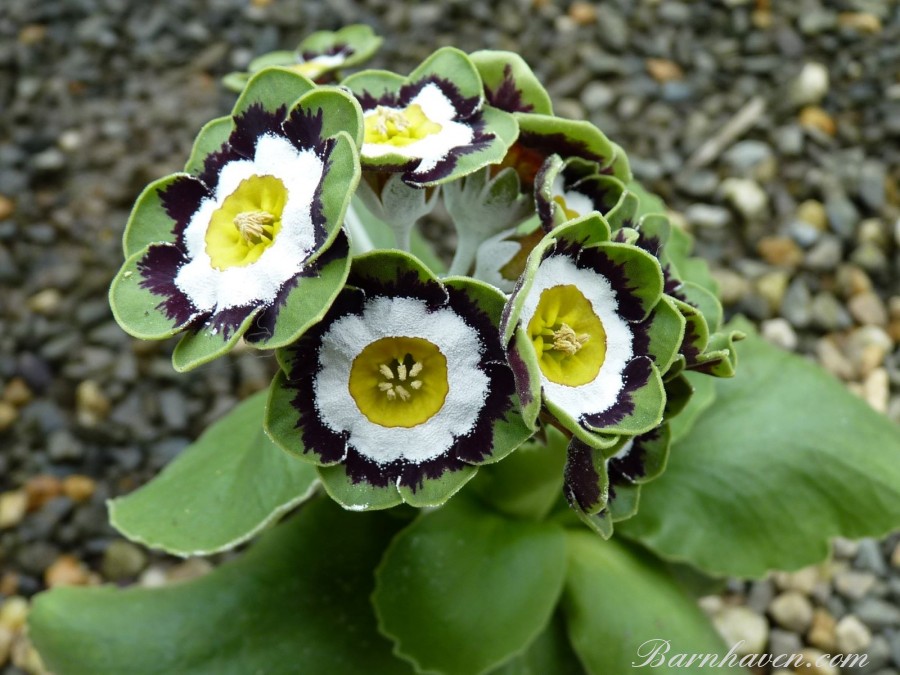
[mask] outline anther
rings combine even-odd
[[[394,375],[393,371],[385,364],[381,364],[379,367],[379,372],[387,379],[393,379]]]
[[[421,388],[423,383],[419,380],[414,380],[410,382],[410,387],[411,385],[412,389],[417,390]]]
[[[395,388],[397,395],[399,395],[402,401],[407,401],[411,396],[409,392],[401,385],[397,385]]]
[[[574,355],[589,341],[590,337],[588,334],[577,335],[571,327],[567,323],[562,323],[559,328],[552,333],[553,341],[552,349],[565,352],[570,355]]]
[[[415,377],[419,375],[423,368],[422,362],[415,362],[409,371],[409,377]]]
[[[397,367],[397,371],[398,377],[400,381],[405,381],[407,378],[407,368],[404,363],[400,363]]]
[[[275,216],[268,212],[259,210],[238,213],[234,218],[233,223],[237,228],[242,238],[249,244],[256,244],[267,234],[264,228],[273,224],[275,220]]]

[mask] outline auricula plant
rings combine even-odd
[[[210,555],[260,537],[251,549],[199,580],[164,589],[57,589],[40,597],[31,616],[31,635],[47,663],[58,675],[140,673],[479,674],[629,672],[647,640],[666,640],[680,654],[712,654],[736,673],[741,665],[688,595],[712,589],[725,576],[757,577],[774,568],[796,569],[824,558],[829,536],[875,536],[900,525],[900,443],[896,429],[806,362],[766,346],[743,319],[726,324],[706,263],[690,256],[691,236],[672,224],[661,202],[633,181],[625,152],[590,121],[559,118],[537,76],[516,53],[440,48],[407,75],[378,69],[345,74],[373,53],[380,41],[367,26],[311,35],[297,50],[264,55],[225,81],[240,94],[231,113],[202,128],[183,172],[154,181],[138,198],[124,233],[125,260],[109,291],[113,311],[122,328],[139,339],[181,338],[172,355],[176,370],[189,370],[226,355],[240,341],[270,358],[273,382],[216,423],[148,484],[109,503],[112,524],[126,537],[176,555]],[[453,261],[442,260],[417,225],[441,200],[456,232]]]

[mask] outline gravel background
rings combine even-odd
[[[878,409],[900,422],[900,297],[897,258],[900,218],[900,4],[894,0],[771,2],[767,0],[566,2],[559,0],[451,2],[182,0],[134,4],[125,0],[0,0],[0,600],[0,673],[42,672],[18,627],[26,598],[49,584],[111,581],[153,584],[203,573],[210,565],[202,561],[182,563],[147,554],[116,536],[106,523],[104,499],[129,491],[151,476],[237,399],[267,385],[273,359],[253,353],[234,354],[187,376],[174,373],[168,360],[172,345],[134,342],[113,323],[106,301],[106,287],[121,262],[120,237],[133,200],[147,182],[182,167],[194,135],[204,122],[229,110],[233,97],[218,86],[218,77],[268,50],[291,47],[310,31],[368,22],[387,40],[372,64],[406,72],[439,45],[518,50],[548,85],[560,115],[590,119],[629,151],[636,176],[662,195],[698,238],[698,249],[716,269],[727,310],[753,317],[772,342],[815,358]],[[900,553],[895,536],[883,542],[837,542],[835,559],[822,567],[747,585],[733,583],[728,594],[702,602],[725,633],[754,640],[772,653],[808,650],[869,652],[871,666],[851,671],[888,674],[900,671]]]

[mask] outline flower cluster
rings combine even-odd
[[[183,333],[172,357],[177,369],[188,370],[227,352],[241,339],[257,349],[276,349],[280,369],[270,389],[265,425],[269,437],[300,460],[314,463],[324,489],[348,510],[440,505],[472,479],[481,465],[498,462],[550,425],[568,437],[564,493],[584,522],[608,537],[614,522],[635,514],[639,486],[664,470],[671,435],[668,421],[685,406],[692,392],[688,370],[725,377],[734,373],[733,335],[722,331],[720,307],[702,266],[688,257],[689,240],[661,214],[650,213],[631,177],[625,153],[590,123],[556,117],[545,90],[519,56],[505,52],[440,49],[407,76],[376,70],[357,71],[333,86],[340,70],[356,65],[378,48],[378,41],[365,26],[315,34],[293,51],[263,56],[227,82],[241,93],[232,113],[203,128],[185,171],[152,183],[138,200],[125,233],[125,262],[110,291],[119,324],[136,337],[160,339]],[[415,226],[441,199],[457,231],[457,248],[448,273]]]

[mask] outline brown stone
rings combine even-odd
[[[44,579],[47,586],[51,588],[61,586],[74,586],[87,585],[90,579],[90,575],[88,570],[84,563],[72,555],[64,554],[51,564],[45,572]]]
[[[62,494],[62,485],[59,479],[51,475],[46,474],[42,474],[33,477],[28,480],[25,485],[25,491],[27,495],[28,503],[28,511],[34,511],[39,509],[52,499]]]
[[[0,595],[7,596],[15,595],[18,591],[19,587],[19,577],[17,573],[11,571],[7,571],[0,575]]]
[[[80,503],[90,500],[94,493],[96,488],[96,484],[94,480],[87,476],[75,474],[65,478],[62,483],[62,489],[64,494],[75,502]]]
[[[46,26],[41,24],[30,24],[25,26],[19,31],[18,40],[20,44],[28,46],[40,43],[46,37],[47,31]]]
[[[764,260],[773,265],[781,267],[795,268],[801,264],[804,258],[802,249],[789,237],[779,236],[765,236],[757,243],[757,250]]]
[[[821,202],[813,199],[810,199],[803,202],[798,206],[796,214],[797,218],[814,226],[818,229],[822,231],[826,230],[828,225],[827,211]]]
[[[886,326],[888,322],[888,314],[884,304],[881,300],[878,295],[870,291],[857,294],[850,298],[846,304],[850,313],[860,324],[867,325]]]
[[[3,195],[0,195],[0,220],[4,220],[12,216],[15,211],[15,202],[11,199]]]
[[[680,66],[676,63],[670,60],[657,58],[646,58],[645,63],[648,73],[657,81],[663,83],[683,79],[684,74]]]
[[[576,1],[571,4],[568,11],[569,16],[577,25],[590,25],[596,22],[597,18],[597,14],[596,9],[593,3],[580,1]]]
[[[19,524],[26,514],[28,502],[28,496],[23,489],[16,490],[0,493],[0,530],[13,527]]]
[[[835,634],[836,620],[832,615],[822,608],[817,608],[814,612],[811,626],[807,634],[807,642],[813,646],[828,652],[833,653],[836,649],[836,638]]]
[[[838,22],[840,26],[865,33],[874,34],[881,32],[882,28],[882,24],[880,18],[873,14],[865,12],[844,12],[839,14],[838,18]]]
[[[18,418],[18,410],[12,405],[3,401],[0,401],[0,432],[4,431],[12,427],[12,426]]]
[[[837,129],[836,124],[832,117],[823,109],[817,106],[807,106],[802,109],[799,117],[799,121],[802,126],[812,129],[816,129],[830,136],[835,136]]]
[[[16,407],[22,407],[31,401],[33,394],[23,379],[17,377],[10,380],[3,391],[3,400],[8,403]]]

